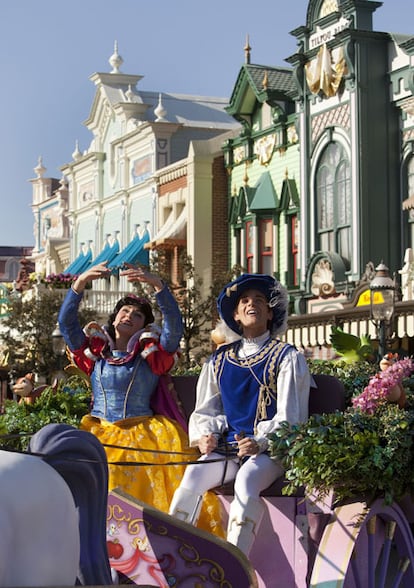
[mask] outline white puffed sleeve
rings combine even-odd
[[[311,382],[311,378],[306,360],[303,354],[293,348],[287,352],[280,365],[277,380],[277,411],[273,419],[260,421],[257,426],[257,433],[255,437],[263,450],[267,449],[267,441],[266,436],[276,430],[279,426],[281,422],[286,421],[293,425],[307,420],[309,412],[309,395]]]
[[[223,407],[220,392],[213,371],[213,367],[210,360],[204,364],[197,383],[196,404],[194,412],[191,415],[189,421],[189,438],[191,446],[196,446],[199,439],[203,436],[211,433],[219,435],[227,429],[227,421],[226,417],[223,413]]]

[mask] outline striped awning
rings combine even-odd
[[[112,245],[108,241],[102,250],[92,262],[92,265],[96,265],[102,263],[106,260],[109,264],[116,257],[119,252],[119,243],[116,239]]]
[[[136,264],[149,265],[149,252],[144,249],[144,245],[149,241],[149,234],[147,230],[140,236],[136,235],[128,245],[108,264],[108,268],[115,270],[121,269],[126,263],[132,264],[132,265]]]
[[[82,250],[78,256],[64,271],[63,273],[74,275],[78,275],[84,271],[88,268],[91,262],[92,258],[92,252],[89,247],[86,253]]]
[[[168,245],[169,243],[180,242],[185,242],[186,237],[187,217],[188,215],[186,206],[184,206],[177,218],[173,212],[171,212],[165,224],[161,227],[159,231],[146,246],[147,249]]]

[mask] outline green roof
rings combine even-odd
[[[262,102],[267,102],[284,101],[291,102],[297,94],[297,89],[293,75],[293,70],[289,68],[276,67],[261,65],[244,64],[240,71],[230,99],[229,105],[226,109],[229,114],[251,114],[254,108],[256,101]]]
[[[254,195],[250,205],[250,211],[273,210],[278,207],[278,199],[271,176],[269,172],[264,172],[260,177],[254,188]]]

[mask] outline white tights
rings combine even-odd
[[[208,490],[234,480],[234,495],[242,504],[246,502],[248,498],[259,498],[260,492],[268,487],[285,472],[279,462],[272,459],[265,453],[255,455],[247,459],[240,467],[238,458],[227,461],[227,470],[225,461],[210,462],[210,460],[219,459],[224,457],[214,452],[208,455],[204,455],[198,460],[201,464],[194,464],[187,466],[180,487],[199,495],[203,495]],[[225,476],[223,481],[224,471]]]

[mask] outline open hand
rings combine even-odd
[[[126,276],[129,282],[141,282],[146,283],[152,286],[156,291],[160,291],[163,287],[163,283],[159,276],[152,274],[143,268],[134,266],[130,264],[126,263],[127,269],[120,271],[120,276]]]
[[[86,270],[81,274],[78,277],[73,284],[73,287],[76,292],[81,293],[84,289],[87,284],[92,281],[98,279],[108,277],[111,271],[107,266],[108,260],[101,263],[91,267]]]

